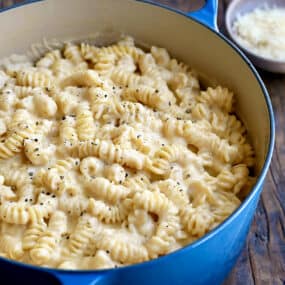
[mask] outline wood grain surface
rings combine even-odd
[[[285,75],[278,75],[259,71],[267,87],[270,94],[275,112],[276,126],[276,144],[272,162],[264,187],[260,202],[244,249],[236,265],[224,285],[285,285]],[[202,5],[204,0],[153,0],[171,6],[184,11],[189,11]],[[219,26],[221,31],[224,32],[223,22],[225,9],[227,5],[231,0],[219,0]],[[21,0],[0,0],[0,8],[8,6]]]

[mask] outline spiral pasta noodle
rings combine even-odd
[[[39,87],[50,88],[53,86],[53,78],[47,74],[45,73],[30,71],[20,71],[22,72],[18,72],[16,77],[17,83],[18,85],[23,86]]]
[[[52,256],[52,255],[58,244],[59,239],[66,229],[66,215],[65,215],[61,212],[57,211],[52,215],[50,220],[49,223],[47,231],[39,238],[35,245],[31,250],[30,255],[33,261],[37,264],[43,264],[43,263],[48,261]]]
[[[98,247],[109,251],[113,259],[116,260],[123,262],[130,262],[134,263],[144,261],[148,259],[148,255],[147,251],[145,247],[128,242],[123,240],[115,239],[106,236],[101,239],[97,244]]]

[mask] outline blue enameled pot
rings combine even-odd
[[[55,38],[62,40],[69,38],[84,39],[99,31],[114,38],[121,32],[133,36],[140,42],[166,47],[172,55],[186,62],[197,70],[202,72],[204,78],[212,78],[233,90],[236,95],[238,113],[246,125],[255,148],[257,164],[256,169],[257,181],[250,194],[233,214],[214,230],[192,244],[165,256],[148,262],[121,268],[106,270],[72,271],[43,268],[24,264],[0,257],[0,284],[30,284],[45,285],[49,284],[84,285],[90,284],[111,285],[155,285],[159,284],[194,285],[210,285],[221,284],[234,265],[243,247],[259,199],[266,173],[269,167],[274,145],[274,118],[269,96],[261,79],[253,66],[240,50],[217,30],[216,20],[217,12],[217,0],[208,0],[203,8],[197,12],[185,14],[147,1],[121,0],[46,0],[42,1],[31,1],[0,12],[0,33],[1,37],[0,58],[15,53],[24,52],[29,49],[31,43],[41,42],[43,38],[50,39]]]

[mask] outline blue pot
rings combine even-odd
[[[116,269],[85,271],[72,271],[42,268],[0,258],[0,284],[53,284],[82,285],[93,284],[108,285],[123,284],[150,285],[165,284],[190,285],[221,284],[234,265],[243,247],[259,198],[272,155],[274,142],[274,117],[268,93],[256,70],[240,50],[217,31],[216,19],[217,11],[217,0],[208,0],[205,6],[197,12],[185,14],[147,1],[121,0],[47,0],[43,1],[29,1],[23,5],[18,5],[10,9],[3,10],[0,16],[0,33],[2,37],[0,52],[0,58],[15,52],[25,52],[30,44],[41,41],[43,37],[63,39],[65,37],[84,38],[98,30],[106,34],[111,31],[112,37],[116,38],[116,32],[121,31],[134,36],[139,41],[166,47],[174,56],[179,58],[231,89],[236,93],[238,113],[246,125],[256,152],[256,174],[258,178],[250,194],[236,211],[218,227],[192,244],[165,256],[148,262]]]

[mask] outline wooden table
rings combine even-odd
[[[263,193],[244,249],[236,265],[224,285],[285,285],[285,75],[278,75],[260,71],[263,79],[269,91],[275,112],[276,126],[276,145],[270,170],[267,176]],[[154,0],[188,12],[193,6],[198,7],[204,2],[200,0]],[[219,25],[222,32],[224,32],[223,17],[226,7],[230,0],[219,0]],[[6,6],[13,4],[13,2],[21,2],[18,0],[0,0],[0,8]]]

